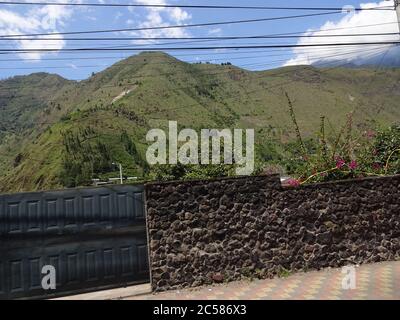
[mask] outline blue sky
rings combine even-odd
[[[140,8],[54,7],[0,5],[0,34],[19,34],[64,32],[88,30],[131,28],[151,26],[191,24],[222,21],[265,18],[313,13],[302,11],[256,11],[185,9],[169,9],[161,10]],[[325,34],[397,32],[396,17],[394,11],[376,12],[376,11],[356,13],[244,24],[181,29],[93,35],[89,36],[173,37],[180,36],[188,37],[215,36],[242,36],[276,34],[311,30],[342,29],[323,33]],[[187,62],[208,61],[215,63],[229,61],[236,65],[252,70],[270,69],[287,64],[301,64],[329,58],[336,55],[342,59],[359,59],[363,56],[376,54],[382,49],[374,47],[365,50],[358,48],[343,48],[338,54],[338,49],[321,49],[317,50],[303,49],[292,51],[288,49],[274,51],[265,49],[261,50],[248,49],[241,51],[175,51],[169,53]],[[98,72],[119,60],[135,53],[115,51],[111,52],[84,52],[40,54],[4,54],[0,56],[0,78],[42,71],[56,73],[70,79],[85,79],[93,72]],[[131,0],[132,3],[163,4],[241,5],[268,6],[340,7],[349,6],[379,6],[384,2],[345,0],[347,1],[295,0],[291,2],[251,0],[247,1],[207,0],[198,1],[190,0],[179,1],[171,0]],[[127,41],[114,42],[101,40],[94,42],[66,40],[59,36],[57,40],[52,42],[24,41],[2,41],[1,48],[47,48],[106,47],[122,45],[131,46],[144,44]],[[201,42],[194,45],[203,46],[291,43],[317,41],[308,39],[287,39],[281,40],[273,39],[251,40],[235,41]],[[82,2],[110,2],[129,3],[129,0],[82,0]],[[319,40],[324,42],[341,41],[348,41],[348,39],[328,39]],[[354,26],[377,24],[385,23],[385,25],[358,28]],[[374,37],[374,41],[382,40],[382,37]],[[390,36],[387,40],[399,40]],[[182,44],[181,46],[189,46],[194,44]],[[385,5],[392,5],[389,0]]]

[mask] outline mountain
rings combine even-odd
[[[178,121],[179,126],[196,129],[207,128],[255,128],[258,154],[264,160],[268,160],[272,152],[268,142],[287,142],[294,136],[285,91],[291,96],[299,125],[306,136],[319,130],[320,116],[326,116],[330,130],[336,130],[344,123],[347,113],[354,111],[355,125],[362,126],[371,121],[381,124],[389,124],[400,120],[400,110],[398,106],[400,91],[400,70],[395,68],[389,69],[360,69],[332,68],[326,69],[309,66],[290,67],[266,71],[251,72],[231,65],[188,64],[163,53],[152,53],[146,52],[121,61],[83,81],[70,81],[55,75],[40,73],[0,81],[0,192],[27,191],[80,185],[94,177],[112,177],[117,175],[113,162],[122,163],[126,176],[143,176],[148,168],[144,159],[147,144],[145,140],[146,133],[153,128],[166,128],[168,119]]]
[[[10,168],[10,163],[20,151],[20,147],[42,133],[47,124],[54,121],[58,121],[66,110],[63,110],[57,100],[61,100],[63,93],[74,83],[59,76],[45,73],[36,73],[28,76],[17,76],[0,82],[0,171],[3,176]]]

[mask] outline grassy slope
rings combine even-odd
[[[0,82],[0,172],[2,176],[12,168],[15,156],[21,151],[22,146],[34,140],[51,124],[58,121],[69,110],[64,106],[60,105],[59,101],[62,96],[74,83],[65,79],[57,75],[42,73],[36,73],[28,76],[17,76]]]
[[[52,97],[55,105],[60,106],[52,117],[55,124],[37,131],[37,138],[29,137],[33,141],[21,143],[23,159],[16,168],[3,169],[0,185],[0,191],[12,191],[33,190],[60,187],[59,180],[63,147],[61,133],[69,129],[75,131],[91,127],[95,132],[95,137],[110,146],[116,161],[122,162],[128,175],[138,175],[142,173],[120,142],[121,132],[126,131],[133,139],[142,155],[146,148],[145,135],[150,128],[165,128],[168,120],[176,120],[182,127],[201,128],[220,128],[231,127],[256,128],[258,144],[275,135],[278,139],[287,140],[293,134],[284,91],[288,92],[294,102],[299,124],[306,135],[318,129],[320,115],[325,115],[333,130],[343,123],[346,114],[354,110],[358,125],[372,119],[383,124],[400,120],[400,114],[396,99],[400,93],[398,85],[400,69],[371,70],[337,69],[318,69],[311,67],[292,67],[262,72],[250,72],[231,66],[205,65],[189,65],[161,53],[145,53],[122,61],[84,81],[77,83],[66,82]],[[47,91],[49,84],[43,84]],[[10,154],[15,156],[16,152],[12,150]]]

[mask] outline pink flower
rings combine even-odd
[[[342,158],[338,157],[336,159],[336,165],[337,169],[341,169],[344,165],[345,166],[346,163]]]
[[[287,182],[289,186],[293,187],[297,187],[300,186],[300,181],[296,179],[289,179]]]
[[[352,160],[349,165],[350,166],[348,166],[350,170],[354,170],[357,169],[358,165],[356,161],[354,160]]]

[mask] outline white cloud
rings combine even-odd
[[[220,28],[214,28],[208,31],[209,36],[210,35],[215,35],[220,34],[222,33],[222,29]]]
[[[137,28],[148,28],[158,26],[163,27],[173,25],[179,25],[184,24],[192,18],[188,12],[179,8],[148,7],[144,9],[146,13],[145,15],[145,19],[137,24]],[[181,28],[171,28],[169,29],[143,30],[133,34],[148,38],[163,37],[184,37],[189,35],[185,29]],[[149,4],[164,5],[168,4],[167,0],[139,0],[134,3],[149,5]],[[135,42],[139,44],[151,43],[151,41],[141,42]]]
[[[172,20],[176,21],[177,23],[182,22],[191,18],[191,15],[187,12],[179,8],[174,8],[169,10],[170,18],[171,16]]]
[[[303,35],[341,35],[348,34],[355,35],[365,33],[391,33],[398,32],[397,18],[394,10],[389,11],[385,10],[380,11],[374,10],[367,10],[347,14],[339,22],[333,22],[329,21],[317,30],[310,29]],[[331,61],[352,62],[376,54],[382,53],[388,50],[389,46],[375,46],[371,47],[361,46],[344,46],[342,47],[331,47],[302,48],[297,48],[293,50],[295,57],[284,64],[287,65],[313,64],[322,62]],[[370,36],[366,37],[359,36],[343,37],[301,38],[297,43],[302,45],[328,43],[369,42],[399,41],[399,36],[395,35],[389,36]],[[387,1],[382,1],[378,3],[364,3],[359,6],[362,8],[385,7],[391,4]],[[359,28],[359,26],[366,26],[370,26]]]
[[[15,11],[8,9],[0,9],[0,35],[19,35],[37,33],[52,33],[59,32],[59,27],[64,27],[72,15],[74,10],[72,7],[60,6],[40,6],[36,7],[33,7],[24,11]],[[62,49],[67,43],[63,40],[40,41],[38,40],[10,40],[10,44],[18,49],[44,49],[48,48],[55,49]],[[28,54],[21,54],[20,57],[27,59],[39,59],[44,54],[36,51]],[[61,36],[56,36],[57,38],[61,38]],[[56,0],[60,2],[64,0]]]

